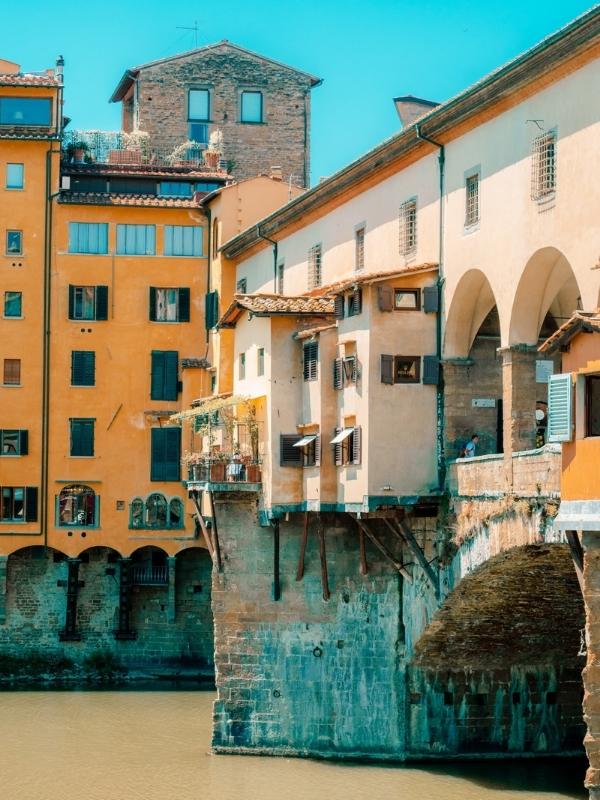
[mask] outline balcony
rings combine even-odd
[[[132,584],[136,586],[166,586],[168,583],[168,566],[136,566],[132,568],[131,574]]]
[[[208,456],[188,465],[188,488],[193,489],[216,491],[260,491],[262,479],[262,470],[260,462],[232,456],[215,458]]]

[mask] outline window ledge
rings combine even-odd
[[[8,320],[24,320],[25,316],[4,315],[2,315],[1,319]]]
[[[22,388],[23,386],[23,384],[8,384],[4,383],[0,385],[3,387],[1,388]]]
[[[18,520],[13,519],[9,520],[0,520],[0,525],[24,525],[28,523],[24,520]]]
[[[264,121],[265,120],[256,122],[257,121],[248,121],[240,119],[241,120],[238,120],[239,124],[249,125],[253,125],[258,126],[268,124]]]
[[[465,224],[463,230],[464,235],[468,235],[477,232],[480,228],[480,219],[479,221],[469,224]]]

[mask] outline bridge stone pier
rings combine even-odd
[[[483,461],[459,462],[450,468],[451,496],[442,499],[436,517],[406,516],[429,570],[380,517],[362,518],[385,546],[387,557],[367,539],[363,559],[358,522],[348,514],[311,514],[302,577],[300,568],[305,514],[291,514],[272,529],[258,525],[256,495],[224,493],[214,498],[224,570],[212,572],[217,696],[214,711],[213,747],[216,752],[226,752],[383,759],[510,757],[583,753],[581,628],[585,625],[582,599],[569,548],[552,525],[558,506],[556,491],[540,492],[540,475],[557,476],[556,452],[548,449],[522,454],[515,464],[514,494],[477,494],[477,470],[498,471],[498,465]],[[318,531],[323,526],[324,562]]]

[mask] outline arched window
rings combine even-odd
[[[58,526],[77,526],[81,527],[97,525],[97,499],[94,490],[87,486],[73,484],[62,489],[58,497]]]
[[[144,504],[142,498],[135,498],[131,504],[131,528],[142,528],[144,524],[143,516],[144,508]]]
[[[156,493],[150,495],[146,501],[145,510],[145,527],[163,529],[167,528],[167,501],[163,495]]]
[[[177,528],[181,527],[183,515],[182,503],[179,498],[174,498],[170,501],[169,508],[169,528]]]

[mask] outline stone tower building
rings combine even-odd
[[[282,167],[282,178],[301,186],[308,186],[310,173],[310,91],[322,81],[313,76],[252,52],[224,40],[218,43],[145,64],[126,71],[111,97],[111,102],[122,102],[122,126],[124,131],[140,130],[149,132],[153,149],[168,153],[188,139],[206,146],[212,132],[218,129],[223,133],[223,157],[230,171],[238,180],[270,171],[273,166]]]

